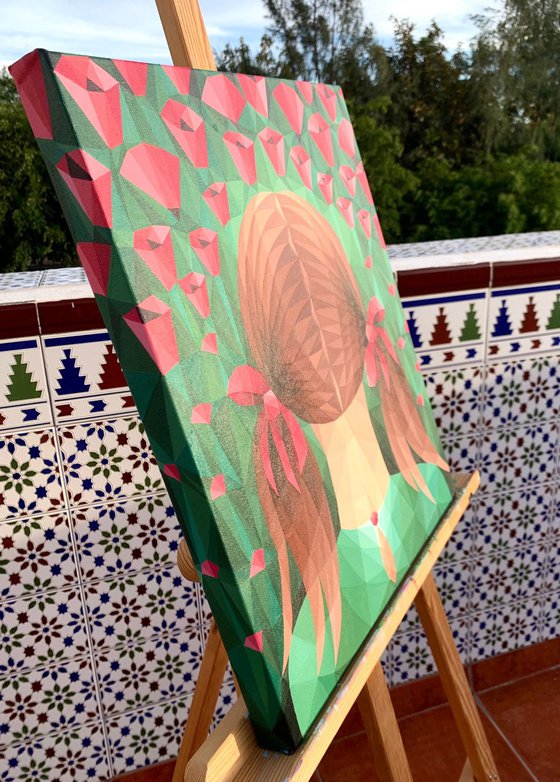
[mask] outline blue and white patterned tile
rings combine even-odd
[[[500,360],[508,356],[556,351],[560,346],[560,281],[529,286],[517,286],[509,288],[492,289],[489,307],[489,317],[488,354],[489,360]]]
[[[63,664],[41,668],[36,666],[31,670],[20,672],[16,675],[0,679],[0,745],[9,746],[18,742],[31,740],[36,737],[63,730],[101,717],[91,662],[88,658],[70,660]]]
[[[175,565],[181,533],[174,510],[167,494],[161,493],[156,495],[140,496],[119,503],[103,504],[73,509],[71,513],[75,536],[82,579],[86,581],[111,578],[133,571]]]
[[[391,681],[392,686],[423,677],[434,673],[436,669],[432,654],[425,635],[420,624],[417,629],[411,632],[395,635],[390,644],[391,654],[391,666],[392,670]],[[456,645],[464,662],[468,662],[470,658],[470,632],[471,620],[466,616],[449,622]]]
[[[473,554],[477,559],[490,554],[497,556],[503,548],[513,547],[528,539],[536,542],[549,526],[556,488],[548,486],[538,485],[523,491],[516,490],[502,495],[482,495],[478,497],[474,548]]]
[[[69,499],[72,506],[121,499],[137,494],[148,494],[163,488],[163,482],[142,425],[137,417],[112,419],[107,421],[93,421],[61,427],[58,431],[61,446],[63,469]]]
[[[95,659],[100,688],[103,710],[106,718],[113,713],[128,711],[162,701],[185,696],[193,691],[201,661],[202,649],[200,634],[195,626],[185,632],[175,635],[158,636],[139,645],[107,648],[95,655]]]
[[[501,486],[510,481],[526,484],[552,483],[558,476],[557,444],[555,434],[548,425],[544,422],[507,430],[487,430],[480,449],[479,466],[481,473],[481,492],[499,491]]]
[[[481,366],[477,365],[454,369],[444,369],[425,375],[425,381],[436,423],[444,443],[455,440],[478,429],[481,422],[481,412],[480,395],[483,377],[483,370]]]
[[[198,605],[198,585],[186,581],[180,574],[177,568],[131,574],[117,579],[91,583],[86,586],[86,607],[91,634],[97,653],[106,648],[129,643],[134,644],[160,635],[181,633],[192,627],[199,628]]]
[[[560,369],[558,356],[533,356],[511,361],[497,362],[488,366],[485,373],[482,392],[482,399],[484,404],[483,417],[485,426],[495,428],[508,428],[557,418],[560,410]]]
[[[478,468],[479,455],[480,451],[480,436],[478,432],[474,432],[470,434],[462,437],[450,437],[443,442],[443,448],[445,456],[451,472],[467,472],[471,473]]]
[[[85,654],[88,648],[83,607],[80,593],[77,587],[45,594],[41,594],[0,603],[0,622],[1,644],[3,653],[0,659],[0,676],[4,676],[38,666],[66,660]]]
[[[144,766],[153,764],[176,757],[190,706],[191,696],[154,705],[147,708],[126,713],[111,719],[107,722],[107,728],[113,772],[116,775]]]
[[[43,272],[43,276],[41,282],[41,287],[47,286],[60,285],[76,285],[87,284],[87,279],[84,269],[81,267],[68,267],[56,269],[50,269]]]
[[[8,433],[0,439],[0,520],[15,517],[47,513],[63,508],[63,492],[54,434],[51,429],[45,430],[32,430]]]
[[[52,413],[48,395],[40,341],[38,337],[27,337],[21,339],[0,341],[0,430],[3,434],[7,430],[47,426],[52,424]]]
[[[445,567],[455,567],[460,568],[464,560],[472,556],[475,543],[476,535],[478,512],[478,497],[475,495],[470,504],[464,513],[452,534],[438,560],[438,566]]]
[[[447,565],[438,564],[434,569],[433,573],[447,618],[451,620],[465,617],[469,612],[471,604],[472,580],[473,565],[469,560],[465,560],[460,563],[451,563]]]
[[[540,640],[557,639],[560,635],[560,589],[555,591],[544,593],[537,598],[537,605],[539,609],[538,619],[540,636]]]
[[[103,732],[100,723],[93,723],[83,727],[61,733],[53,733],[32,742],[11,745],[6,749],[2,782],[59,782],[63,780],[74,780],[80,782],[87,780],[105,780],[110,778],[110,772]]]
[[[500,605],[472,616],[472,633],[471,640],[473,661],[485,659],[536,643],[543,640],[542,627],[538,602],[532,598],[528,600]]]
[[[39,287],[44,274],[43,270],[35,271],[13,272],[0,274],[0,291],[24,288],[32,288]]]
[[[107,418],[114,415],[129,414],[136,410],[122,371],[107,332],[103,330],[97,330],[70,334],[47,336],[43,338],[47,377],[57,423],[82,419]]]
[[[473,562],[471,597],[471,608],[473,613],[481,612],[514,602],[527,601],[542,587],[546,563],[546,554],[543,548],[533,547],[526,549],[512,547],[503,549]]]
[[[0,524],[0,601],[17,598],[36,592],[47,592],[75,584],[77,577],[76,566],[68,516],[66,512],[9,520]]]
[[[212,731],[219,724],[237,700],[237,694],[235,684],[232,677],[227,675],[221,687],[212,722]]]
[[[403,299],[403,305],[407,319],[413,344],[418,355],[421,369],[428,371],[433,368],[464,364],[479,363],[484,359],[487,299],[487,290],[474,291]]]

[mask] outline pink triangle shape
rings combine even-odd
[[[251,579],[253,577],[265,569],[265,559],[264,550],[265,549],[261,548],[254,551],[251,560],[250,575]]]
[[[246,637],[244,646],[257,652],[262,653],[263,647],[263,641],[262,637],[263,635],[262,631],[258,631],[258,632],[252,635]]]

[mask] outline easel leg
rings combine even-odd
[[[477,782],[499,782],[499,776],[466,675],[447,620],[433,576],[430,574],[426,579],[416,598],[415,603],[437,666],[439,674]]]
[[[189,714],[175,767],[172,782],[183,782],[186,767],[189,760],[196,751],[203,743],[207,737],[223,680],[227,665],[227,655],[215,622],[213,619],[199,673]]]
[[[412,777],[393,706],[390,697],[381,663],[378,663],[366,683],[359,695],[357,701],[372,752],[374,756],[376,772],[382,782],[412,782]]]

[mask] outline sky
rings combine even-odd
[[[171,62],[154,0],[0,0],[0,66],[10,64],[27,52],[38,47],[67,52],[157,62]],[[390,44],[392,29],[391,16],[408,19],[416,25],[418,32],[423,32],[433,18],[445,30],[447,47],[454,49],[462,42],[467,45],[475,29],[468,15],[484,10],[489,0],[363,0],[366,21],[373,23],[379,40],[386,45]],[[244,0],[241,4],[232,0],[201,0],[200,5],[213,48],[220,49],[226,42],[236,42],[242,35],[249,44],[257,44],[267,24],[261,0]]]

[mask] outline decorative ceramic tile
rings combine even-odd
[[[514,603],[502,604],[474,616],[471,633],[471,652],[473,660],[481,660],[541,641],[543,637],[539,617],[540,610],[537,601],[530,599],[526,601],[521,601]]]
[[[35,592],[50,591],[74,584],[77,578],[75,561],[67,512],[22,518],[0,524],[0,600],[11,599]]]
[[[472,612],[482,612],[509,603],[521,601],[529,601],[541,585],[544,575],[546,560],[545,552],[537,547],[526,550],[511,547],[504,549],[500,552],[473,562],[472,583],[470,590],[470,601]]]
[[[90,720],[100,718],[99,705],[97,699],[90,659],[75,659],[61,665],[40,668],[36,667],[31,670],[17,673],[17,675],[0,679],[0,745],[9,745],[13,743],[67,728]]]
[[[48,397],[40,341],[36,336],[17,340],[0,341],[0,431],[50,425],[52,422],[52,415]]]
[[[59,431],[62,452],[63,470],[71,505],[86,504],[124,498],[135,494],[150,493],[163,488],[163,482],[140,421],[135,417],[115,419],[107,421],[91,421],[71,426],[61,427]]]
[[[414,632],[421,632],[421,623],[414,604],[413,603],[406,613],[395,634],[402,635]]]
[[[63,335],[48,336],[43,338],[48,381],[57,422],[61,422],[82,419],[108,418],[113,415],[134,411],[135,407],[112,344],[106,331],[97,330]]]
[[[538,540],[549,525],[553,508],[555,488],[541,485],[522,492],[518,490],[501,495],[482,495],[478,496],[473,526],[474,542],[473,555],[479,559],[487,555],[497,555],[503,548],[516,546],[528,538]]]
[[[43,271],[29,271],[27,272],[18,272],[4,273],[0,275],[0,290],[10,290],[24,288],[30,288],[39,287],[44,273]]]
[[[237,700],[237,694],[234,681],[232,677],[226,677],[223,683],[219,695],[212,723],[212,730],[220,723],[231,707]]]
[[[82,267],[69,267],[67,268],[53,269],[45,271],[41,282],[41,286],[66,285],[88,284],[85,273]]]
[[[93,723],[86,726],[62,733],[54,733],[31,742],[11,745],[5,751],[4,770],[2,774],[2,782],[59,782],[63,780],[74,780],[80,782],[87,780],[104,780],[110,778],[110,772],[101,724]]]
[[[175,757],[178,751],[190,705],[190,695],[189,697],[158,704],[142,710],[127,713],[108,721],[107,726],[109,745],[114,774],[117,775],[142,766],[157,763]]]
[[[480,448],[480,436],[476,431],[471,434],[461,437],[451,437],[445,442],[443,447],[447,462],[452,472],[467,472],[471,473],[478,468]]]
[[[443,567],[455,566],[454,567],[460,568],[463,560],[472,555],[475,543],[476,526],[478,499],[476,494],[460,520],[451,536],[437,563]]]
[[[408,322],[411,337],[419,358],[420,367],[427,370],[441,366],[480,363],[484,358],[486,323],[487,290],[473,291],[418,298],[405,298],[402,302]]]
[[[69,589],[46,594],[23,598],[0,604],[0,627],[2,656],[0,660],[0,676],[46,664],[66,660],[85,653],[87,649],[87,640],[85,632],[85,622],[82,601],[78,589]]]
[[[484,424],[490,427],[507,427],[556,418],[560,409],[560,368],[557,356],[524,358],[516,361],[499,362],[489,365],[485,374],[482,395]]]
[[[436,669],[429,646],[422,628],[419,625],[417,630],[409,633],[395,635],[391,643],[391,682],[393,686],[434,673]],[[450,623],[454,639],[464,662],[468,662],[470,658],[470,628],[471,620],[466,616],[464,619],[452,621]]]
[[[198,628],[192,626],[188,631],[177,635],[156,637],[138,646],[109,648],[96,655],[96,664],[103,708],[106,716],[114,712],[122,712],[141,707],[148,704],[183,696],[193,691],[201,660],[202,648]]]
[[[0,439],[0,520],[12,517],[26,516],[53,511],[63,507],[63,497],[57,453],[55,447],[54,433],[50,430],[32,430],[14,433],[8,433]]]
[[[464,560],[460,565],[451,562],[448,566],[439,566],[433,570],[434,576],[447,618],[451,620],[464,616],[469,613],[472,590],[472,564]]]
[[[556,440],[547,423],[543,422],[506,430],[487,430],[485,438],[481,444],[478,465],[481,472],[481,492],[500,492],[513,481],[514,484],[549,483],[558,475],[558,466]]]
[[[429,397],[436,421],[444,442],[464,436],[469,432],[478,428],[481,421],[480,393],[482,384],[483,372],[482,367],[477,365],[464,367],[460,369],[451,369],[441,370],[425,376],[425,380]]]
[[[182,633],[190,627],[198,628],[198,585],[187,581],[180,575],[178,568],[131,574],[123,578],[89,584],[86,588],[86,608],[93,640],[98,652],[102,649],[149,639],[162,634]]]
[[[175,564],[181,534],[172,505],[166,492],[155,495],[142,496],[117,503],[96,505],[71,511],[78,553],[81,575],[84,580],[107,579],[129,572],[163,565],[168,566]]]
[[[400,258],[471,253],[484,251],[489,252],[494,250],[503,251],[509,249],[540,247],[560,244],[560,231],[546,231],[544,232],[532,232],[492,236],[474,237],[392,245],[387,247],[390,258]]]
[[[512,355],[537,352],[549,352],[560,347],[560,282],[538,285],[492,289],[489,307],[489,338],[488,356],[489,360],[500,359]]]
[[[540,609],[538,616],[538,623],[539,633],[542,640],[553,639],[558,638],[560,625],[560,591],[543,594],[537,602]]]

